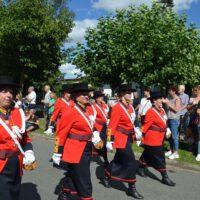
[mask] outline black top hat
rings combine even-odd
[[[94,91],[93,96],[94,100],[95,99],[99,97],[104,97],[105,96],[102,91]]]
[[[0,88],[6,88],[6,87],[15,89],[19,89],[20,87],[20,85],[14,82],[13,78],[9,76],[0,76]]]
[[[77,84],[73,84],[71,91],[72,93],[81,92],[90,92],[93,90],[89,88],[87,83],[75,83]]]
[[[148,99],[150,100],[154,100],[162,98],[165,96],[161,91],[151,91],[150,93],[150,97]]]
[[[129,92],[127,91],[134,92],[135,90],[134,88],[133,90],[132,84],[122,84],[118,86],[116,90],[117,93],[122,92]]]
[[[63,86],[62,84],[61,92],[70,92],[73,86],[71,85],[73,84],[64,84]]]

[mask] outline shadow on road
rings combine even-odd
[[[21,186],[21,191],[20,200],[41,200],[41,198],[39,194],[37,189],[37,185],[32,183],[23,183]]]
[[[58,184],[55,189],[54,193],[57,195],[59,195],[62,189],[63,184],[66,178],[64,177],[63,177]]]
[[[126,192],[127,191],[127,187],[121,182],[113,181],[111,181],[111,187],[118,190]],[[100,181],[100,184],[103,184],[103,181],[102,180],[104,176],[104,168],[102,166],[98,166],[96,169],[96,175],[97,179],[101,180]]]

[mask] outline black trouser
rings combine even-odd
[[[10,158],[9,159],[5,167],[1,173],[0,174],[0,200],[19,200],[20,191],[21,183],[20,170],[18,157],[16,156]]]

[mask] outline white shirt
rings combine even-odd
[[[29,103],[30,104],[36,104],[36,95],[35,91],[30,92],[28,95],[27,95]]]
[[[151,101],[149,100],[145,97],[144,96],[141,100],[138,113],[139,115],[144,116],[148,110],[152,107]]]
[[[48,93],[47,91],[44,98],[44,102],[45,104],[49,104],[50,97],[51,91],[49,89]]]

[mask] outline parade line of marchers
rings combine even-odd
[[[137,199],[143,199],[146,194],[140,194],[136,188],[136,173],[145,178],[148,166],[152,167],[161,173],[162,183],[172,187],[176,185],[167,175],[163,144],[166,135],[169,136],[170,132],[167,126],[167,119],[166,114],[162,106],[165,102],[163,96],[160,92],[152,91],[149,100],[153,105],[147,112],[143,121],[141,131],[134,126],[134,121],[136,117],[134,109],[131,103],[131,94],[133,90],[132,86],[128,84],[123,84],[119,85],[116,91],[118,99],[111,111],[104,101],[104,94],[100,91],[93,91],[93,99],[92,104],[89,100],[89,94],[92,90],[84,83],[62,85],[62,97],[56,101],[54,113],[51,117],[50,122],[49,131],[56,125],[54,149],[52,157],[53,165],[57,165],[66,171],[66,175],[58,199],[63,200],[73,199],[73,196],[77,196],[82,200],[92,200],[92,186],[90,168],[91,155],[97,154],[103,157],[104,161],[104,177],[101,179],[105,187],[110,188],[110,181],[118,181],[128,183],[127,195]],[[32,170],[37,167],[31,141],[25,129],[25,118],[23,110],[13,107],[13,97],[19,89],[19,85],[13,81],[11,77],[4,76],[0,76],[0,200],[19,200],[21,182],[22,170]],[[132,143],[137,140],[143,142],[144,150],[139,160],[140,164],[138,169],[132,147]],[[107,152],[116,149],[113,160],[109,162],[107,156]]]

